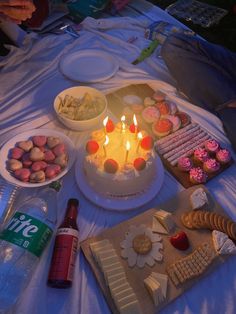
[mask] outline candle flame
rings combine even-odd
[[[126,144],[126,150],[129,151],[131,147],[131,145],[129,141],[127,141]]]
[[[143,137],[141,132],[139,132],[138,135],[137,135],[139,140],[143,139],[141,138]]]
[[[109,142],[109,138],[106,134],[104,145],[105,147]]]
[[[133,122],[136,128],[137,124],[137,120],[135,114],[133,116]]]
[[[126,118],[124,114],[121,118],[121,121],[124,122],[125,122]]]
[[[103,120],[103,124],[105,128],[106,127],[108,120],[108,116],[106,116],[107,117]]]

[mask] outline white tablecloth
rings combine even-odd
[[[63,77],[58,68],[58,62],[62,56],[81,49],[94,48],[102,49],[116,56],[120,66],[118,73],[109,80],[96,84],[90,84],[106,93],[134,83],[147,83],[155,90],[159,89],[168,94],[169,98],[174,100],[180,108],[188,113],[226,146],[231,148],[224,134],[220,120],[211,114],[191,104],[178,94],[174,86],[174,82],[161,59],[154,55],[136,67],[130,63],[138,56],[141,50],[148,45],[149,41],[144,38],[144,32],[146,25],[155,20],[166,20],[178,25],[177,21],[160,9],[144,1],[133,1],[122,13],[123,17],[117,17],[95,20],[88,18],[83,22],[83,27],[80,38],[75,39],[67,35],[50,35],[40,38],[34,34],[28,35],[23,49],[14,48],[8,57],[0,60],[1,73],[0,78],[0,144],[22,131],[38,127],[53,128],[66,134],[74,141],[76,148],[80,146],[86,134],[67,130],[58,122],[53,112],[52,105],[54,97],[62,90],[69,87],[79,85]],[[67,314],[105,314],[110,312],[93,274],[82,254],[78,254],[74,279],[73,288],[66,290],[60,290],[48,288],[46,283],[53,243],[53,240],[42,258],[27,289],[23,293],[21,299],[11,313],[24,314],[44,314],[48,313]],[[153,206],[160,204],[184,188],[167,172],[160,192],[151,202],[136,210],[124,212],[105,210],[94,205],[85,198],[77,187],[74,174],[74,167],[63,179],[63,186],[59,194],[58,211],[58,225],[63,217],[67,200],[71,197],[77,197],[80,201],[80,209],[78,223],[80,230],[80,241],[98,234],[103,230],[138,214]],[[164,309],[162,313],[180,313],[236,313],[236,275],[235,264],[236,258],[232,257],[216,271],[200,281],[194,287]],[[236,220],[236,169],[235,165],[209,182],[206,186],[231,217]],[[139,38],[132,44],[127,42],[133,35]]]

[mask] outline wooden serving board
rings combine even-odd
[[[108,101],[108,107],[115,116],[119,119],[123,114],[123,110],[126,105],[125,105],[123,101],[123,97],[127,95],[135,95],[139,97],[144,101],[145,97],[152,97],[155,91],[151,87],[146,84],[139,84],[137,85],[131,85],[120,89],[114,92],[109,94],[106,96]],[[169,161],[167,161],[160,153],[159,155],[166,169],[186,188],[193,186],[195,185],[189,181],[189,173],[182,172],[176,166],[172,166]],[[138,123],[141,129],[146,130],[154,139],[158,139],[156,135],[152,131],[151,124],[146,123],[140,114],[135,113],[137,118]],[[221,166],[219,170],[215,173],[209,174],[207,181],[211,180],[213,178],[218,175],[233,164],[233,159],[230,163]],[[127,121],[128,123],[132,123],[132,118],[128,118]]]
[[[152,267],[146,265],[142,270],[135,265],[132,269],[128,265],[127,260],[119,257],[126,273],[127,278],[137,297],[140,303],[143,313],[152,314],[164,307],[181,295],[193,285],[198,283],[201,277],[206,275],[224,261],[228,257],[217,257],[204,274],[187,282],[176,288],[169,277],[168,283],[167,300],[162,303],[160,307],[155,308],[151,298],[142,281],[154,271],[162,273],[166,273],[167,266],[180,258],[189,254],[202,243],[206,242],[213,246],[211,231],[205,230],[190,230],[185,228],[182,224],[180,218],[184,212],[191,210],[190,199],[190,194],[197,188],[201,186],[206,192],[209,200],[209,204],[205,206],[205,210],[213,211],[223,214],[227,217],[222,208],[212,197],[206,188],[200,185],[192,187],[178,194],[173,198],[161,205],[159,209],[163,209],[173,213],[173,218],[177,226],[173,233],[183,230],[187,233],[191,246],[187,251],[179,251],[172,246],[169,241],[169,235],[163,235],[163,262],[158,262]],[[156,207],[145,212],[112,228],[106,230],[96,237],[90,238],[80,244],[84,254],[93,271],[105,297],[113,313],[118,313],[110,293],[109,289],[106,285],[103,275],[93,257],[89,245],[94,242],[105,239],[109,239],[119,256],[121,251],[120,244],[124,239],[126,233],[131,225],[139,225],[144,224],[148,227],[152,226],[153,213],[158,209]]]

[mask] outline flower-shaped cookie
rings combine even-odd
[[[121,249],[122,247],[121,256],[124,258],[128,259],[128,264],[131,268],[136,265],[140,268],[144,267],[145,263],[152,267],[156,261],[162,261],[163,255],[159,250],[163,248],[163,244],[159,242],[162,241],[162,237],[159,235],[153,233],[152,230],[144,225],[138,226],[131,226],[128,232],[126,233],[125,240],[121,242]]]

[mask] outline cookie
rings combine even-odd
[[[181,216],[181,220],[184,226],[190,229],[194,228],[193,227],[193,226],[189,218],[189,215],[186,213]]]

